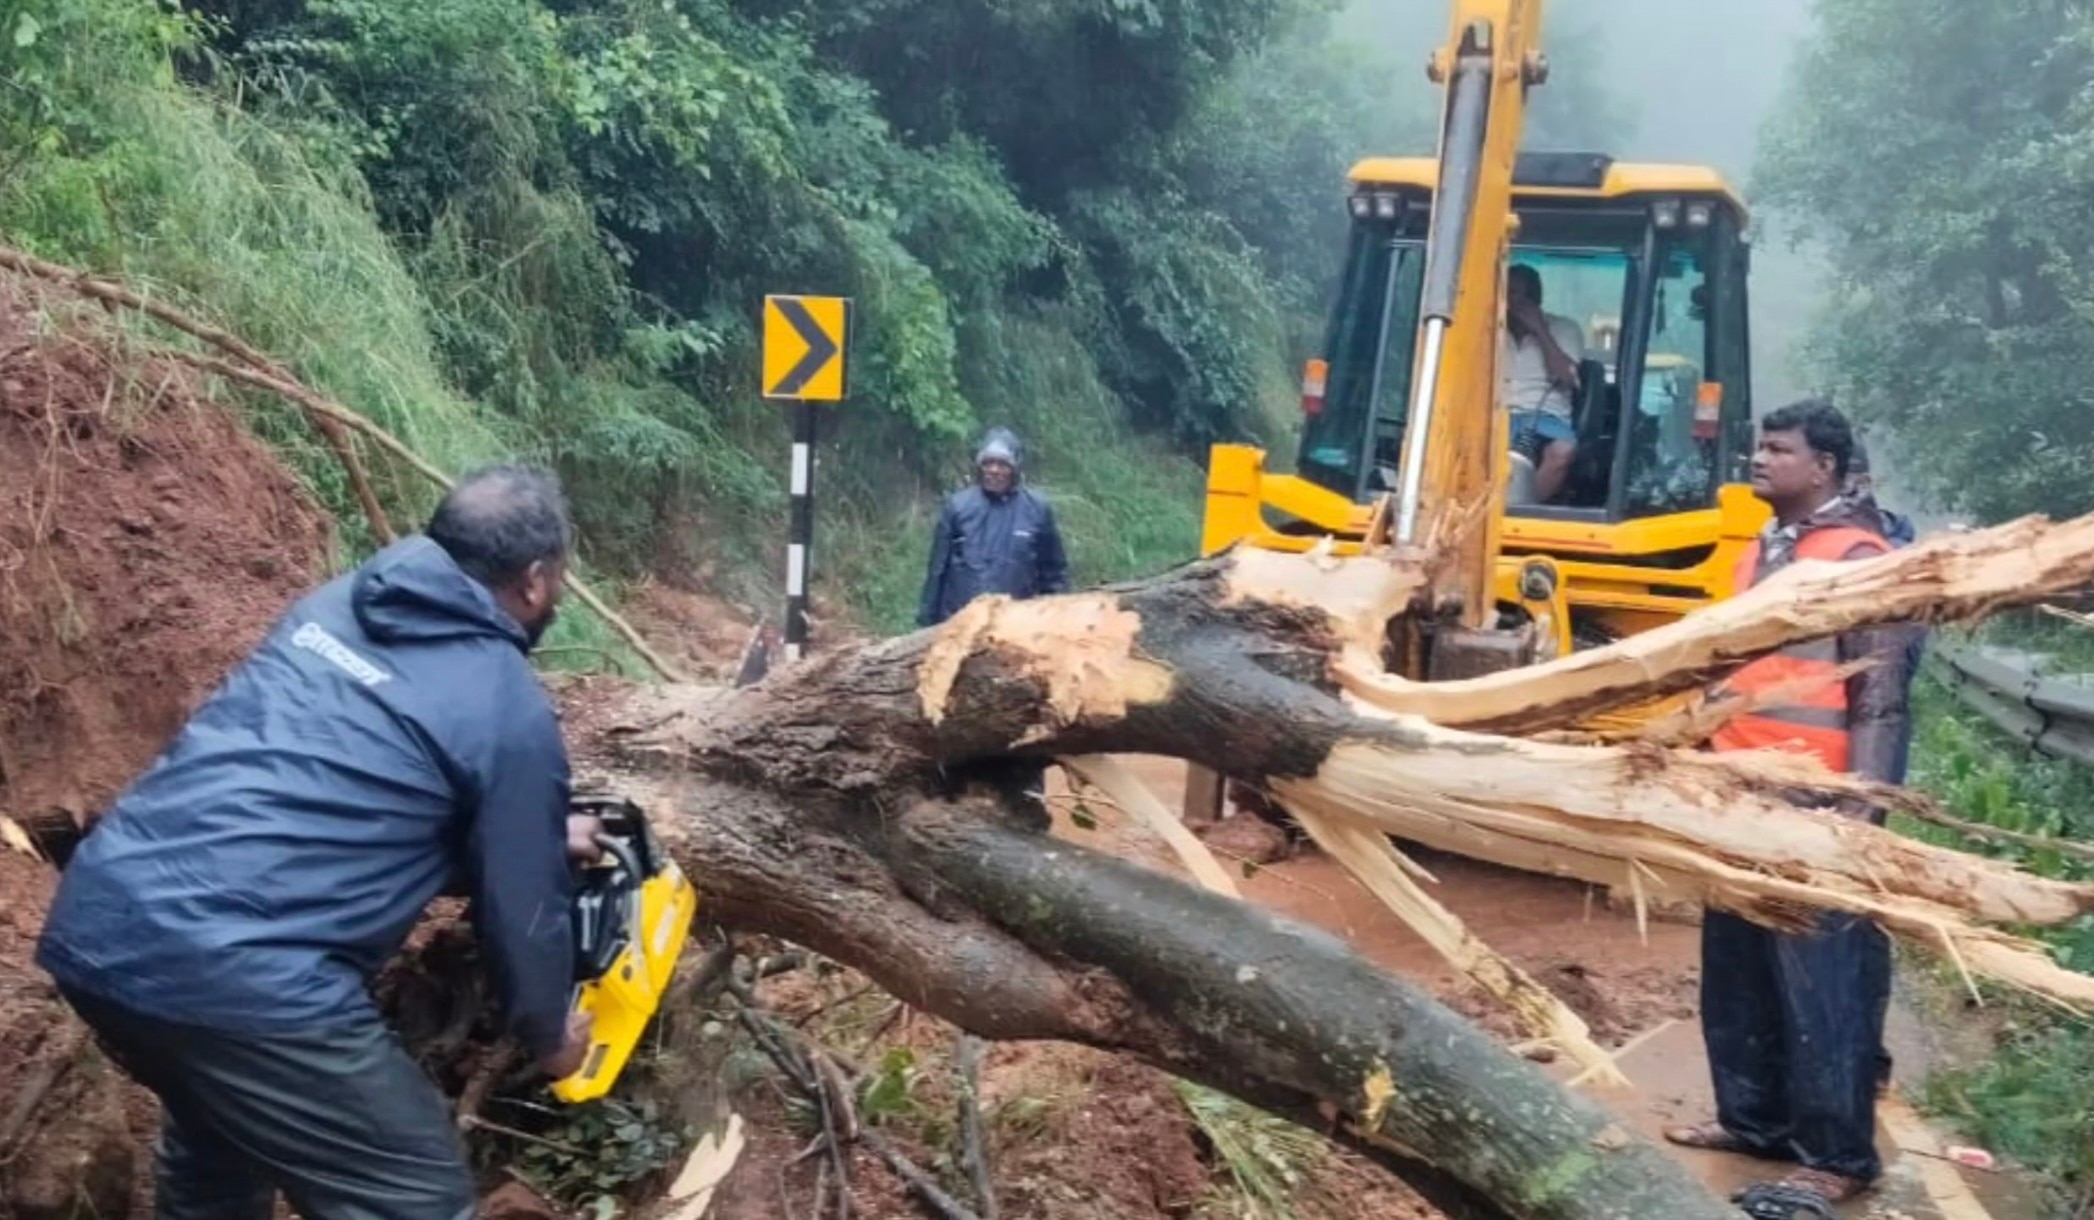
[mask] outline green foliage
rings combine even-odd
[[[2081,1187],[2094,1180],[2094,1027],[2037,1019],[2008,1026],[1992,1058],[1981,1066],[1939,1073],[1928,1080],[1923,1099],[1929,1109],[1955,1117],[1987,1148],[2067,1185]]]
[[[2006,993],[1987,997],[2013,1014],[1991,1054],[1981,1062],[1937,1072],[1925,1083],[1923,1100],[1931,1110],[1954,1117],[1979,1143],[2079,1190],[2094,1180],[2094,1026]],[[2094,776],[2085,769],[2037,755],[2007,739],[1980,716],[1961,707],[1946,688],[1928,677],[1915,684],[1916,734],[1911,782],[1969,821],[2020,833],[2085,842],[2094,840]],[[2082,881],[2094,876],[2094,867],[2080,858],[2038,848],[1987,844],[1941,828],[1903,823],[1900,833],[2004,859],[2039,875]],[[2067,968],[2094,971],[2094,917],[2039,933]]]
[[[530,1141],[518,1141],[517,1165],[534,1187],[551,1200],[601,1220],[617,1213],[630,1190],[668,1166],[688,1142],[687,1135],[666,1124],[652,1100],[630,1105],[609,1098],[577,1106],[558,1123]]]
[[[0,108],[0,128],[43,127],[35,142],[46,151],[24,159],[0,182],[0,227],[38,254],[113,271],[286,359],[317,387],[353,404],[440,465],[454,466],[517,441],[448,389],[431,349],[422,294],[371,217],[361,180],[242,112],[175,86],[171,56],[194,47],[195,22],[125,0],[60,3],[18,9],[18,18],[46,10],[40,37],[13,60],[44,104]],[[287,408],[258,403],[265,435],[304,458],[300,466],[341,518],[354,520],[342,478]],[[427,503],[403,481],[392,485],[396,502],[411,507]]]
[[[875,1124],[915,1117],[919,1107],[914,1095],[920,1070],[909,1047],[897,1045],[888,1048],[875,1068],[867,1074],[861,1086],[858,1099],[859,1113],[865,1121]]]
[[[1141,436],[1125,418],[1122,402],[1105,387],[1094,356],[1078,336],[1082,325],[1065,308],[1012,314],[967,329],[962,360],[985,373],[978,392],[990,421],[1014,428],[1026,443],[1026,481],[1052,503],[1071,560],[1073,581],[1080,587],[1156,572],[1197,552],[1203,468],[1156,438]],[[881,631],[903,631],[913,624],[937,508],[934,497],[964,485],[971,476],[969,446],[942,449],[902,515],[848,514],[818,547],[828,547],[829,579]],[[885,479],[884,473],[847,463],[835,473],[833,502],[864,503]],[[894,438],[875,439],[862,426],[848,433],[843,449],[868,453],[892,452]]]
[[[2094,842],[2094,771],[2046,756],[2011,740],[1981,716],[1963,707],[1929,674],[1914,684],[1914,699],[1918,721],[1910,782],[1970,822],[2022,834],[2079,843]],[[2075,881],[2094,880],[2094,864],[2074,855],[2014,844],[1979,844],[1942,827],[1900,826],[1907,834],[2004,859],[2040,875]],[[2094,972],[2094,917],[2041,933],[2069,969]]]
[[[1071,224],[1097,256],[1096,266],[1113,300],[1122,338],[1110,351],[1112,381],[1141,407],[1140,423],[1171,429],[1189,446],[1202,446],[1220,438],[1245,435],[1258,401],[1260,369],[1272,368],[1282,354],[1278,321],[1271,299],[1261,292],[1261,275],[1253,253],[1220,218],[1199,212],[1176,190],[1143,191],[1122,188],[1074,197]]]
[[[1825,260],[1830,295],[1805,350],[1810,369],[1855,417],[1882,425],[1901,439],[1911,474],[1946,507],[1991,520],[2033,511],[2072,516],[2094,507],[2094,417],[2081,365],[2094,334],[2094,265],[2087,258],[2094,217],[2083,204],[2094,183],[2094,96],[2082,86],[2094,64],[2094,14],[2081,5],[2032,0],[1976,5],[1947,0],[1820,0],[1815,35],[1804,41],[1782,109],[1771,127],[1758,174],[1763,201],[1783,208]]]
[[[1058,504],[1080,581],[1124,578],[1194,552],[1205,445],[1222,438],[1289,448],[1295,367],[1314,339],[1339,246],[1342,169],[1360,153],[1429,147],[1430,90],[1396,103],[1386,85],[1398,49],[1345,50],[1323,0],[1009,0],[970,9],[918,0],[205,0],[22,0],[0,22],[10,86],[1,96],[0,225],[36,252],[128,277],[245,336],[448,470],[507,455],[552,462],[569,484],[589,559],[616,574],[707,565],[733,596],[774,594],[784,504],[781,413],[754,396],[758,305],[765,292],[834,292],[855,298],[851,403],[834,413],[817,575],[824,589],[887,628],[908,622],[935,497],[963,480],[973,436],[990,421],[1017,427],[1035,455],[1030,477]],[[342,473],[295,413],[253,396],[258,424],[348,527],[348,560],[369,547]],[[566,664],[630,666],[579,611],[549,641]],[[381,496],[406,523],[426,512],[433,495],[414,475],[376,459]]]

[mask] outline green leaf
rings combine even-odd
[[[33,14],[25,11],[18,14],[13,37],[14,46],[19,49],[31,48],[37,41],[42,29],[41,24]]]

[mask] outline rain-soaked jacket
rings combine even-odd
[[[996,497],[977,485],[952,494],[943,506],[933,539],[916,622],[924,628],[944,621],[974,598],[984,594],[1002,594],[1021,599],[1064,592],[1068,589],[1067,561],[1051,505],[1017,480],[1009,492]],[[982,452],[1009,461],[1015,473],[1021,470],[1017,439],[1000,429],[992,430]]]
[[[1857,511],[1873,511],[1882,523],[1882,533],[1895,550],[1916,542],[1916,528],[1912,519],[1882,507],[1871,493],[1865,492],[1853,497]],[[1906,690],[1909,701],[1910,680],[1916,677],[1923,660],[1928,636],[1926,629],[1919,625],[1908,625],[1895,629],[1903,636]],[[1904,783],[1907,777],[1914,726],[1909,709],[1890,778],[1893,782]]]
[[[1909,714],[1907,695],[1912,641],[1917,629],[1903,624],[1854,629],[1837,637],[1838,662],[1843,666],[1866,657],[1877,661],[1846,680],[1850,771],[1859,776],[1892,783],[1902,780]],[[1838,498],[1789,528],[1770,521],[1761,536],[1760,560],[1755,581],[1762,582],[1795,561],[1795,542],[1804,534],[1835,526],[1851,526],[1882,535],[1886,532],[1879,512],[1870,501]],[[1857,560],[1881,552],[1880,548],[1857,546],[1844,557]]]
[[[401,944],[429,900],[455,885],[472,898],[473,920],[512,1031],[534,1056],[559,1049],[574,972],[565,830],[570,776],[556,717],[527,660],[527,638],[518,624],[434,542],[417,534],[298,600],[83,840],[65,871],[40,944],[38,961],[61,985],[163,1020],[234,1033],[266,1034],[312,1027],[367,1012],[369,981]]]

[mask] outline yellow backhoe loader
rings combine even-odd
[[[1748,215],[1742,199],[1708,167],[1621,163],[1602,153],[1519,152],[1528,93],[1549,75],[1540,39],[1544,0],[1454,0],[1450,36],[1427,70],[1445,94],[1437,157],[1363,159],[1350,172],[1348,249],[1321,354],[1304,371],[1302,436],[1293,474],[1274,471],[1259,448],[1222,444],[1211,450],[1202,541],[1204,555],[1238,545],[1358,554],[1363,545],[1435,544],[1451,554],[1427,626],[1389,644],[1391,669],[1422,680],[1451,679],[1534,662],[1652,628],[1730,595],[1732,566],[1768,514],[1746,483],[1753,440],[1748,327]],[[1552,328],[1575,334],[1576,379],[1560,382],[1575,442],[1568,470],[1545,503],[1535,496],[1538,447],[1513,436],[1504,387],[1507,275],[1514,264],[1533,269]],[[1218,778],[1195,771],[1187,814],[1212,817],[1222,796]]]

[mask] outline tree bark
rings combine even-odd
[[[1053,758],[1108,753],[1167,754],[1270,788],[1342,846],[1381,829],[1542,871],[1655,882],[1775,925],[1814,909],[1862,909],[1935,950],[1954,944],[1971,965],[2060,996],[2086,999],[2089,984],[1981,921],[2058,922],[2094,907],[2094,888],[2054,883],[1798,806],[1859,795],[1892,803],[1910,798],[1785,760],[1526,741],[1451,730],[1362,696],[1357,667],[1428,580],[1419,556],[1389,562],[1247,552],[1189,565],[1151,581],[1040,601],[979,600],[941,628],[816,657],[739,691],[581,681],[563,692],[582,783],[617,788],[649,808],[716,920],[798,941],[864,971],[900,998],[987,1038],[1064,1039],[1129,1054],[1373,1149],[1457,1215],[1570,1218],[1731,1214],[1676,1163],[1425,997],[1321,933],[1051,837],[1027,784]],[[1745,626],[1753,651],[1909,612],[1896,590],[1928,573],[1953,614],[2035,599],[2094,579],[2094,522],[2031,526],[1788,580],[1783,612],[1760,608]],[[1698,675],[1747,659],[1683,628],[1665,651],[1634,642],[1529,675],[1554,722],[1679,682],[1654,656]],[[1995,561],[2010,543],[2024,562]]]

